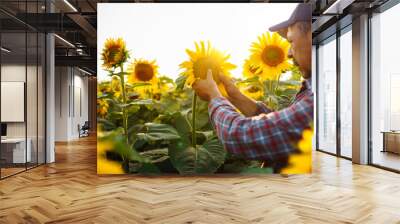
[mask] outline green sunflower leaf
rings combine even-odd
[[[143,133],[138,133],[137,136],[139,139],[143,139],[148,141],[169,140],[176,140],[180,139],[180,136],[176,129],[170,125],[165,124],[147,123],[145,125],[147,129],[147,132]]]
[[[175,81],[177,87],[176,88],[181,90],[182,88],[183,90],[187,77],[183,75],[180,75]]]
[[[169,151],[170,160],[174,167],[178,170],[180,174],[186,175],[201,174],[208,174],[215,173],[222,164],[224,163],[226,152],[221,144],[218,139],[213,139],[208,141],[204,145],[199,145],[195,148],[189,145],[187,141],[178,141],[173,144],[170,144]]]

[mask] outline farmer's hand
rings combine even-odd
[[[219,90],[215,81],[214,81],[211,69],[210,68],[207,72],[207,78],[203,80],[204,79],[199,79],[194,82],[192,86],[198,96],[202,99],[206,101],[210,101],[215,98],[217,97],[221,97],[222,96]]]
[[[241,97],[242,93],[240,91],[236,86],[233,81],[230,77],[223,75],[225,74],[220,74],[219,77],[220,80],[222,84],[223,84],[228,95],[228,99],[231,101]]]
[[[257,115],[258,107],[256,102],[250,98],[241,93],[239,89],[236,87],[231,78],[228,77],[222,74],[219,77],[222,84],[223,84],[228,95],[228,100],[247,117]]]

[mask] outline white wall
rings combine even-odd
[[[68,121],[69,113],[68,109],[69,105],[68,103],[69,97],[68,95],[69,91],[70,80],[69,73],[69,69],[66,67],[56,67],[55,70],[55,128],[55,141],[68,141]]]
[[[71,105],[73,105],[73,108],[71,109],[72,113],[71,126],[72,127],[71,132],[72,138],[76,138],[79,137],[78,128],[78,124],[82,126],[86,120],[87,122],[88,120],[88,78],[81,75],[83,74],[79,72],[77,76],[77,70],[74,70],[74,80],[73,84],[74,88],[72,99],[74,99],[74,102],[71,101]]]
[[[83,125],[85,121],[88,121],[88,78],[84,76],[84,74],[75,68],[69,67],[56,67],[56,75],[55,108],[55,141],[67,141],[79,138],[78,125]]]

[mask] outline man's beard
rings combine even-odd
[[[297,62],[295,58],[292,58],[293,64],[294,65],[298,67],[301,73],[304,78],[310,78],[311,76],[311,71],[307,71],[300,67],[298,62]]]

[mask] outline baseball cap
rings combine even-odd
[[[271,27],[268,29],[272,32],[277,32],[281,35],[285,37],[286,37],[287,28],[297,22],[302,21],[311,22],[312,16],[312,12],[311,5],[307,3],[299,3],[288,20],[285,21]]]

